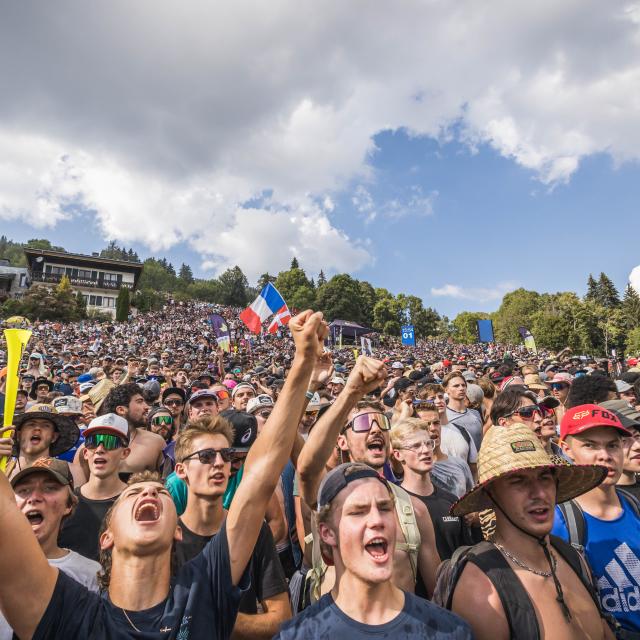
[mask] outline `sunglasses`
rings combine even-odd
[[[539,408],[543,417],[546,417],[553,416],[555,412],[553,408],[550,408],[543,405],[539,405]]]
[[[178,399],[173,399],[175,400],[166,400],[164,403],[165,406],[181,406],[184,404],[182,400]]]
[[[557,391],[562,390],[569,387],[570,386],[566,383],[551,383],[551,389]]]
[[[217,396],[220,400],[228,399],[230,396],[228,392],[223,390],[222,390],[215,392]]]
[[[122,439],[116,435],[108,434],[91,434],[85,438],[85,447],[90,450],[96,450],[101,444],[104,449],[110,451],[126,446]]]
[[[385,414],[378,412],[373,412],[371,413],[364,413],[356,415],[343,429],[343,433],[350,428],[352,429],[354,433],[364,433],[370,431],[375,423],[381,431],[388,431],[391,427],[389,419]]]
[[[534,414],[544,415],[543,410],[537,405],[531,405],[524,407],[520,408],[508,415],[518,415],[525,420],[529,420],[533,418]]]
[[[159,426],[162,425],[171,426],[173,423],[173,417],[171,416],[156,416],[152,418],[152,424]]]
[[[205,464],[214,464],[219,454],[223,461],[224,462],[230,462],[233,456],[235,450],[232,448],[223,448],[219,449],[207,448],[193,453],[183,458],[183,462],[193,458],[193,457],[197,456],[200,463]]]
[[[259,412],[256,414],[265,420],[268,419],[271,414],[271,411],[267,410],[264,410]]]

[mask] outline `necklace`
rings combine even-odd
[[[494,542],[494,545],[508,558],[516,565],[536,575],[546,578],[550,578],[557,567],[557,561],[554,555],[551,556],[552,562],[552,570],[548,572],[540,571],[530,567],[528,565],[505,549],[501,544]]]
[[[124,609],[125,608],[121,608],[121,610],[132,628],[137,632],[140,633],[142,633],[133,623],[129,617],[127,613]]]

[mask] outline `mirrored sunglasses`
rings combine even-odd
[[[85,447],[90,450],[97,449],[101,444],[105,450],[114,450],[126,446],[123,440],[118,436],[110,434],[91,434],[85,438]]]
[[[156,416],[152,418],[152,424],[158,426],[162,425],[171,426],[173,423],[173,417],[164,415],[162,416]]]
[[[346,426],[343,430],[343,433],[350,428],[352,429],[354,433],[362,433],[370,431],[375,423],[381,431],[388,431],[391,427],[389,419],[385,414],[378,412],[373,412],[369,413],[364,413],[356,415]]]

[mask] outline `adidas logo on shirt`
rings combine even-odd
[[[634,553],[626,543],[622,543],[614,551],[615,556],[605,567],[605,574],[597,582],[603,609],[611,613],[631,612],[640,611],[640,561]]]

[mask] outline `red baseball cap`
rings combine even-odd
[[[624,436],[631,436],[632,434],[626,429],[622,425],[621,421],[614,412],[595,404],[583,404],[571,408],[567,410],[561,421],[560,428],[560,440],[564,440],[568,435],[577,435],[591,428],[604,427],[610,427],[616,429]]]

